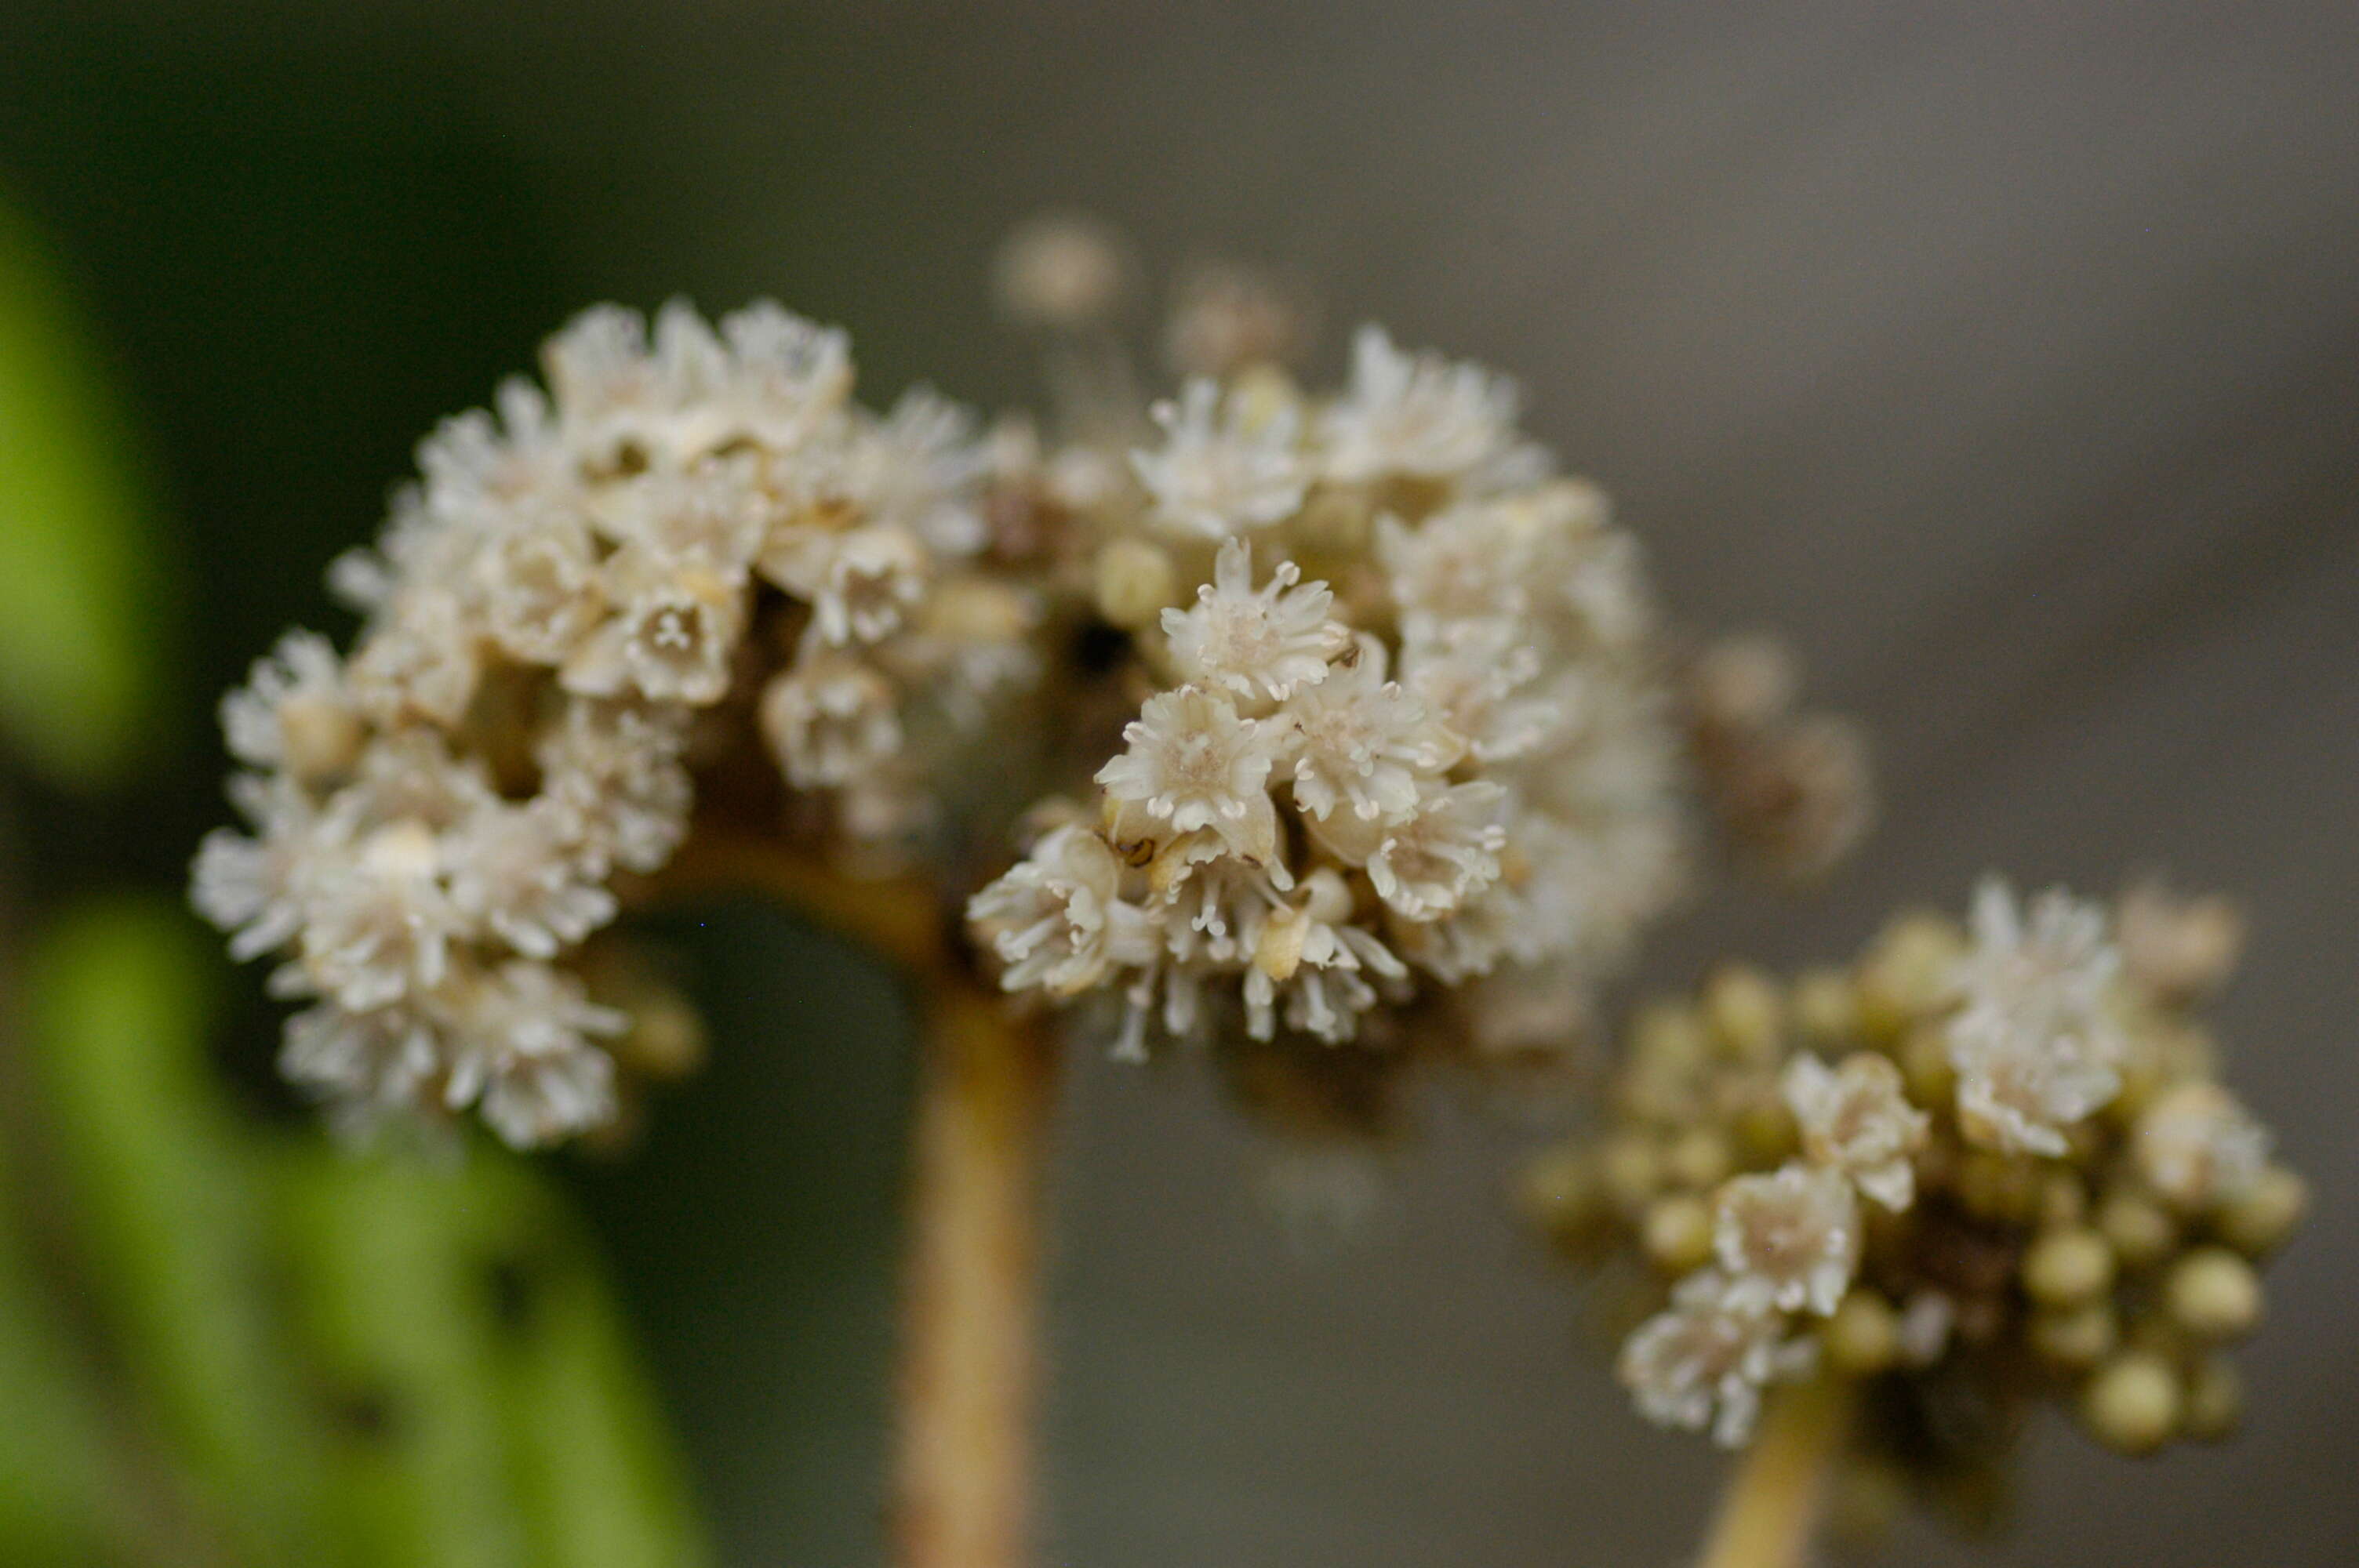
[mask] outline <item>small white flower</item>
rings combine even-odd
[[[1271,909],[1259,923],[1250,944],[1251,967],[1245,971],[1243,992],[1250,1036],[1268,1040],[1281,1013],[1288,1027],[1333,1044],[1352,1038],[1361,1016],[1380,999],[1364,973],[1392,983],[1407,979],[1408,968],[1373,933],[1353,923],[1354,901],[1343,877],[1332,868],[1321,868],[1304,880],[1298,899]]]
[[[1895,1213],[1908,1208],[1914,1197],[1914,1169],[1909,1156],[1926,1141],[1930,1119],[1908,1102],[1900,1071],[1887,1057],[1858,1051],[1832,1069],[1807,1052],[1794,1056],[1781,1078],[1780,1088],[1799,1126],[1804,1153],[1813,1162],[1848,1175],[1865,1195]]]
[[[625,549],[608,561],[606,591],[616,611],[577,648],[561,671],[566,689],[587,696],[612,697],[633,692],[657,701],[679,701],[703,707],[718,701],[727,691],[731,660],[745,618],[745,591],[741,582],[701,564],[674,565],[642,550]]]
[[[191,870],[191,901],[201,914],[231,935],[230,953],[241,963],[284,946],[299,932],[305,918],[305,892],[326,854],[343,849],[336,828],[324,828],[310,795],[285,775],[239,774],[231,779],[229,796],[256,830],[252,838],[225,828],[211,832],[202,842]]]
[[[1553,581],[1541,572],[1541,542],[1527,513],[1507,501],[1492,500],[1456,504],[1411,527],[1388,515],[1378,520],[1376,548],[1379,562],[1389,574],[1393,595],[1406,615],[1436,622],[1499,617],[1520,620],[1527,616],[1534,593],[1549,589]]]
[[[1123,866],[1100,837],[1080,827],[1067,825],[1046,835],[1026,859],[969,901],[966,914],[980,937],[1006,966],[1000,982],[1008,991],[1036,988],[1067,998],[1101,984],[1114,968],[1149,967],[1157,956],[1158,942],[1146,913],[1121,898]]]
[[[407,820],[421,823],[438,834],[454,826],[497,792],[481,758],[454,754],[442,735],[429,729],[414,728],[374,738],[358,758],[353,780],[330,799],[327,809],[337,831],[350,836],[389,822]]]
[[[221,704],[221,720],[231,752],[242,762],[255,768],[283,768],[300,780],[315,781],[341,772],[352,762],[364,740],[364,727],[345,688],[342,663],[324,636],[297,630],[283,636],[272,654],[255,662],[246,686],[229,692]]]
[[[1215,539],[1278,522],[1299,509],[1310,477],[1299,446],[1299,415],[1290,400],[1265,411],[1232,395],[1224,404],[1218,384],[1201,376],[1185,383],[1179,404],[1158,403],[1152,414],[1166,434],[1161,449],[1135,450],[1131,466],[1155,503],[1155,516],[1170,527]]]
[[[928,564],[924,548],[913,535],[896,525],[869,525],[840,533],[805,524],[783,529],[761,558],[764,576],[812,606],[813,625],[821,640],[834,646],[878,643],[897,630],[926,592]]]
[[[872,523],[906,531],[930,550],[950,557],[971,557],[984,544],[987,531],[976,495],[977,482],[991,470],[995,450],[973,412],[919,385],[905,394],[882,421],[861,415],[827,487]]]
[[[590,1037],[619,1034],[628,1023],[625,1014],[589,1003],[577,980],[545,965],[518,960],[475,979],[458,1000],[452,1022],[454,1051],[443,1101],[453,1111],[479,1101],[484,1119],[511,1147],[538,1147],[610,1120],[614,1113],[612,1059]]]
[[[2269,1132],[2227,1089],[2210,1082],[2190,1082],[2172,1088],[2139,1116],[2133,1137],[2133,1152],[2138,1170],[2154,1190],[2184,1211],[2199,1212],[2234,1198],[2265,1171],[2272,1144]]]
[[[456,589],[429,580],[408,584],[372,619],[347,665],[348,687],[356,705],[378,725],[388,728],[420,719],[452,729],[462,722],[484,667],[480,626]]]
[[[337,1130],[348,1136],[364,1135],[390,1116],[416,1110],[424,1101],[442,1063],[436,1029],[416,1011],[397,1006],[354,1013],[329,1001],[289,1018],[277,1060],[278,1071],[295,1087],[331,1104]]]
[[[1787,1321],[1778,1314],[1741,1308],[1731,1301],[1723,1279],[1706,1270],[1681,1282],[1670,1308],[1647,1320],[1625,1340],[1616,1368],[1621,1381],[1633,1391],[1642,1414],[1658,1424],[1686,1430],[1711,1428],[1714,1441],[1726,1448],[1742,1446],[1751,1435],[1760,1407],[1762,1390],[1770,1381],[1805,1375],[1815,1358],[1815,1341],[1787,1338]]]
[[[2033,899],[2026,921],[2006,882],[1992,877],[1978,885],[1972,911],[1973,946],[1954,975],[1963,1005],[1949,1025],[1949,1054],[1958,1073],[1961,1125],[1969,1139],[2008,1151],[2059,1156],[2068,1148],[2063,1131],[2111,1100],[2119,1090],[2123,1038],[2106,1009],[2106,993],[2119,968],[2119,956],[2107,937],[2105,910],[2054,889]]]
[[[2233,974],[2244,946],[2244,918],[2234,902],[2219,895],[2181,895],[2151,880],[2130,888],[2117,901],[2115,917],[2116,937],[2125,974],[2171,1003],[2183,1004],[2215,992]]]
[[[1295,731],[1293,774],[1295,801],[1313,817],[1324,819],[1342,806],[1364,821],[1403,818],[1417,806],[1422,781],[1439,776],[1464,754],[1466,742],[1442,724],[1428,718],[1426,708],[1397,682],[1386,680],[1383,643],[1364,635],[1356,644],[1356,656],[1331,668],[1325,679],[1292,693],[1281,717]]]
[[[1125,290],[1128,266],[1121,237],[1095,219],[1053,211],[1029,220],[1008,235],[994,260],[994,296],[1002,311],[1022,324],[1069,330],[1084,329],[1106,317]]]
[[[668,463],[596,492],[589,507],[602,535],[667,568],[699,567],[731,581],[742,577],[761,549],[770,523],[770,505],[760,489],[757,469],[749,456],[742,455],[726,460],[710,460],[686,469]]]
[[[1299,688],[1314,686],[1327,677],[1330,661],[1350,645],[1350,633],[1329,615],[1333,597],[1323,581],[1299,586],[1300,572],[1292,561],[1280,562],[1262,589],[1253,588],[1250,547],[1241,539],[1224,540],[1216,557],[1214,581],[1199,588],[1197,603],[1188,609],[1166,608],[1161,618],[1174,665],[1183,677],[1245,697],[1283,700]]]
[[[957,731],[973,732],[989,719],[1003,697],[1030,686],[1039,676],[1042,657],[1028,637],[1041,618],[1035,598],[1004,583],[972,577],[935,581],[918,602],[910,623],[896,635],[875,645],[872,657],[897,681],[904,691],[939,711]]]
[[[418,448],[417,460],[422,484],[419,499],[426,515],[449,527],[483,535],[505,532],[519,511],[533,515],[577,501],[582,488],[578,459],[557,431],[549,404],[538,388],[520,377],[504,381],[495,391],[495,413],[474,409],[443,420]]]
[[[658,312],[651,345],[644,320],[635,312],[606,305],[587,311],[550,341],[543,354],[566,439],[594,462],[610,465],[630,452],[686,462],[741,440],[780,452],[795,451],[822,427],[848,393],[852,377],[847,341],[839,330],[821,328],[766,303],[724,317],[718,336],[687,306],[675,300]]]
[[[533,664],[560,665],[603,615],[605,602],[599,557],[587,528],[571,515],[553,512],[495,536],[473,560],[476,590],[488,634],[514,657]]]
[[[684,834],[694,792],[680,758],[685,748],[688,708],[672,705],[644,707],[624,702],[574,700],[535,751],[543,781],[542,795],[562,810],[578,840],[585,870],[602,876],[612,862],[639,872],[653,871],[668,860]]]
[[[1499,457],[1511,444],[1517,396],[1513,384],[1468,362],[1453,364],[1434,356],[1404,353],[1380,327],[1363,326],[1353,339],[1352,374],[1346,394],[1325,410],[1320,424],[1326,475],[1343,483],[1361,483],[1397,473],[1427,480],[1461,476]]]
[[[522,955],[547,959],[610,921],[618,910],[615,898],[601,882],[589,877],[579,854],[578,825],[559,801],[545,795],[523,805],[487,801],[451,832],[446,851],[450,893],[459,911]]]
[[[1732,1305],[1756,1310],[1811,1311],[1822,1315],[1832,1314],[1857,1271],[1862,1241],[1859,1211],[1851,1183],[1840,1173],[1789,1163],[1773,1173],[1735,1177],[1723,1185],[1717,1197],[1714,1228],[1715,1253],[1729,1279],[1727,1297]]]
[[[762,730],[789,783],[801,789],[842,787],[872,775],[900,751],[903,738],[894,689],[884,677],[855,656],[812,648],[769,684],[759,708]]]
[[[1401,683],[1454,733],[1465,737],[1475,760],[1491,764],[1517,762],[1545,751],[1565,737],[1568,719],[1561,702],[1533,689],[1547,665],[1522,625],[1507,617],[1449,622],[1404,644],[1400,664]],[[1553,671],[1561,692],[1581,691],[1588,676],[1577,666],[1560,665]]]
[[[301,935],[301,988],[328,995],[350,1011],[363,1013],[435,990],[447,973],[451,947],[465,935],[465,916],[451,901],[440,879],[442,845],[430,827],[411,817],[375,829],[359,841],[351,856],[319,868],[304,887],[305,922]]]
[[[1348,864],[1364,867],[1379,897],[1397,914],[1411,922],[1430,922],[1450,914],[1499,879],[1507,834],[1499,819],[1506,803],[1504,787],[1486,779],[1427,788],[1413,810],[1397,821],[1370,822],[1340,814],[1312,824],[1313,836]]]
[[[1277,853],[1277,823],[1267,784],[1277,757],[1272,737],[1256,719],[1241,718],[1226,697],[1192,685],[1150,697],[1123,733],[1128,749],[1102,768],[1095,779],[1114,804],[1135,803],[1147,817],[1180,837],[1208,829],[1232,852],[1249,861],[1270,866]]]

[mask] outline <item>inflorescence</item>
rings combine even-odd
[[[2234,967],[2238,925],[2225,904],[2139,889],[2110,910],[2054,890],[2022,903],[1995,879],[1977,889],[1968,930],[1930,913],[1901,917],[1850,968],[1810,970],[1786,986],[1748,967],[1722,968],[1695,1000],[1657,1002],[1637,1014],[1603,1129],[1538,1161],[1526,1174],[1528,1204],[1567,1249],[1595,1265],[1625,1258],[1630,1318],[1618,1370],[1647,1418],[1744,1444],[1769,1384],[1812,1374],[1855,1380],[1867,1396],[1855,1458],[1958,1492],[1992,1480],[2030,1400],[2067,1399],[2098,1439],[2126,1453],[2222,1435],[2235,1422],[2239,1384],[2221,1348],[2254,1327],[2262,1309],[2256,1267],[2293,1228],[2304,1204],[2301,1180],[2271,1160],[2269,1134],[2215,1078],[2214,1047],[2194,1013]]]
[[[547,345],[547,391],[520,380],[501,387],[497,412],[461,415],[427,439],[377,546],[337,562],[331,581],[366,618],[349,659],[314,633],[291,633],[222,706],[229,747],[244,768],[230,790],[252,830],[212,834],[194,867],[193,898],[244,957],[284,952],[273,989],[311,1003],[288,1023],[282,1071],[362,1125],[394,1111],[453,1112],[473,1105],[509,1142],[537,1144],[602,1124],[616,1106],[612,1044],[632,1021],[591,999],[568,958],[618,911],[615,878],[662,867],[690,828],[693,766],[756,732],[822,837],[842,852],[890,853],[923,831],[938,809],[947,740],[975,726],[995,697],[1033,678],[1035,597],[981,568],[996,449],[968,414],[920,389],[879,417],[849,400],[853,370],[844,336],[764,305],[709,325],[677,304],[653,323],[612,307],[588,312]]]
[[[1181,1037],[1234,1014],[1257,1041],[1284,1028],[1333,1043],[1352,1038],[1370,1008],[1433,982],[1454,988],[1502,967],[1541,968],[1569,998],[1617,961],[1679,890],[1688,832],[1681,736],[1636,548],[1591,485],[1552,476],[1546,456],[1516,432],[1514,389],[1480,368],[1405,352],[1373,327],[1355,340],[1351,379],[1338,395],[1311,398],[1266,363],[1223,383],[1198,376],[1154,412],[1160,434],[1121,463],[1067,460],[1094,484],[1071,519],[1098,615],[1125,636],[1136,704],[1086,806],[1049,805],[1028,856],[969,904],[976,935],[1003,961],[1005,985],[1062,998],[1111,989],[1125,1000],[1119,1049],[1141,1053],[1152,1024]]]
[[[518,381],[430,436],[376,546],[336,563],[331,582],[365,618],[348,656],[314,633],[291,633],[222,708],[247,830],[212,835],[196,861],[193,897],[244,957],[282,954],[273,988],[309,1005],[288,1022],[281,1068],[356,1128],[407,1111],[439,1120],[473,1107],[511,1143],[548,1143],[614,1119],[648,990],[602,983],[634,966],[598,934],[694,832],[778,834],[859,875],[914,866],[965,908],[973,941],[1011,993],[1103,1005],[1119,1054],[1169,1035],[1275,1051],[1290,1063],[1444,1037],[1499,1058],[1575,1037],[1594,991],[1687,883],[1707,796],[1739,849],[1790,875],[1818,871],[1856,840],[1869,810],[1864,752],[1842,728],[1794,712],[1792,669],[1753,643],[1690,657],[1661,624],[1631,534],[1518,428],[1511,383],[1360,330],[1340,389],[1307,394],[1278,362],[1308,336],[1299,307],[1248,270],[1202,267],[1184,280],[1163,341],[1184,379],[1169,401],[1147,405],[1105,326],[1133,269],[1103,232],[1066,220],[1019,233],[998,276],[1012,314],[1049,331],[1056,416],[983,422],[920,388],[881,416],[854,404],[846,338],[766,305],[708,324],[688,308],[591,310],[548,343],[543,386]],[[1412,1005],[1457,1011],[1418,1032],[1364,1026]]]

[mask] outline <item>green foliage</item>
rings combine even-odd
[[[0,734],[61,784],[87,787],[114,780],[137,757],[157,709],[158,578],[145,524],[147,503],[128,453],[129,443],[70,300],[33,234],[15,214],[0,206]]]
[[[282,1164],[302,1337],[323,1380],[332,1486],[364,1563],[390,1568],[658,1568],[701,1562],[704,1556],[661,1426],[571,1214],[526,1163],[485,1148],[438,1167],[388,1158],[359,1160],[306,1148]]]
[[[321,1562],[317,1454],[305,1436],[294,1367],[269,1318],[270,1217],[258,1147],[221,1101],[203,1056],[213,960],[190,924],[154,903],[127,901],[87,905],[60,921],[37,946],[26,968],[28,1031],[45,1134],[60,1175],[92,1307],[164,1443],[185,1471],[200,1518],[241,1562]]]
[[[99,1417],[87,1390],[75,1375],[71,1345],[57,1314],[42,1297],[22,1239],[0,1213],[0,1541],[6,1544],[0,1560],[23,1568],[59,1568],[104,1560],[112,1525]]]
[[[135,1541],[125,1561],[404,1568],[691,1568],[706,1556],[672,1450],[578,1222],[541,1172],[500,1150],[450,1151],[448,1159],[350,1155],[259,1128],[225,1101],[203,1054],[213,958],[190,923],[160,903],[121,901],[79,907],[38,943],[26,967],[27,1035],[42,1138],[89,1313],[159,1463],[134,1465],[98,1429],[28,1271],[0,1246],[0,1563],[87,1562],[121,1528],[121,1496],[139,1483],[161,1490],[170,1542]]]

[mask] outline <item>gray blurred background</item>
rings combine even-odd
[[[919,376],[986,405],[1029,394],[1027,355],[992,323],[984,278],[995,238],[1041,204],[1079,204],[1120,222],[1158,270],[1198,254],[1275,263],[1318,291],[1334,343],[1360,318],[1516,373],[1537,431],[1616,495],[1672,604],[1702,627],[1782,626],[1809,657],[1816,696],[1862,714],[1881,740],[1886,825],[1821,903],[1737,897],[1669,931],[1646,979],[1677,984],[1731,949],[1778,963],[1849,954],[1897,903],[1959,903],[1985,866],[2101,892],[2149,867],[2249,899],[2253,957],[2218,1015],[2237,1082],[2317,1184],[2317,1216],[2273,1275],[2243,1440],[2134,1465],[2049,1422],[2031,1446],[2016,1525],[1989,1549],[1914,1527],[1890,1549],[1903,1562],[2340,1564],[2359,1531],[2359,1369],[2348,1304],[2359,1284],[2359,11],[2349,5],[1673,8],[1584,5],[576,6],[549,17],[479,2],[289,7],[8,0],[0,16],[0,185],[63,249],[152,440],[192,651],[168,770],[109,810],[36,799],[20,833],[42,886],[171,881],[219,806],[209,697],[288,622],[342,626],[318,581],[330,555],[369,534],[418,435],[527,362],[538,337],[587,301],[777,297],[853,329],[872,398]],[[1357,1238],[1306,1248],[1260,1199],[1267,1157],[1188,1067],[1147,1075],[1092,1060],[1075,1071],[1058,1179],[1045,1562],[1105,1568],[1417,1568],[1678,1562],[1719,1472],[1710,1450],[1641,1425],[1575,1328],[1576,1296],[1504,1210],[1501,1176],[1531,1135],[1463,1105],[1435,1105]],[[894,1213],[908,1062],[900,1004],[880,976],[847,989],[844,953],[761,911],[679,920],[721,1047],[710,1075],[664,1101],[636,1157],[577,1170],[734,1563],[854,1564],[876,1559]],[[272,1013],[252,995],[223,1056],[260,1089]]]

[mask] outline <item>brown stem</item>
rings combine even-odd
[[[951,939],[935,891],[918,881],[857,881],[775,839],[696,833],[643,896],[742,889],[767,893],[820,925],[849,935],[900,966],[922,992],[925,1026],[914,1148],[897,1399],[898,1421],[893,1526],[900,1568],[1018,1568],[1027,1556],[1041,1170],[1056,1080],[1056,1056],[1047,1034],[973,976]]]
[[[821,926],[848,935],[922,981],[954,970],[959,963],[945,937],[945,922],[939,897],[930,886],[914,878],[864,880],[848,876],[812,854],[776,838],[707,829],[701,822],[661,871],[626,893],[626,902],[636,903],[704,893],[743,892],[764,893]]]
[[[1820,1379],[1785,1389],[1771,1399],[1760,1428],[1726,1488],[1697,1568],[1797,1568],[1803,1563],[1818,1524],[1828,1473],[1848,1427],[1851,1390],[1840,1379]]]
[[[1030,1483],[1039,1192],[1046,1128],[1054,1094],[1056,1056],[1038,1029],[1013,1021],[1001,999],[966,982],[938,985],[929,996],[926,1051],[916,1130],[914,1186],[899,1388],[900,1418],[895,1525],[902,1568],[1013,1568],[1025,1560]]]

